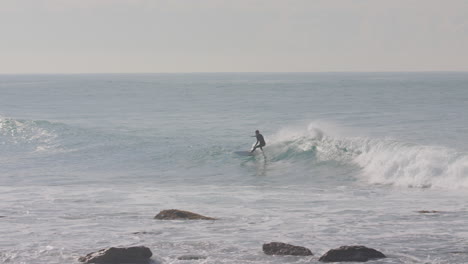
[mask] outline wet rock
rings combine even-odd
[[[182,255],[184,256],[180,256],[179,255],[178,260],[199,260],[208,258],[206,256],[196,255]]]
[[[150,249],[141,245],[140,247],[118,248],[113,247],[106,249],[99,250],[99,251],[88,254],[85,256],[78,259],[81,262],[90,263],[113,264],[125,264],[129,263],[136,264],[145,264],[152,263],[150,259],[152,255],[152,253]]]
[[[136,235],[160,235],[164,232],[158,232],[146,231],[143,231],[139,232],[134,232],[131,234]]]
[[[343,262],[348,261],[361,262],[365,262],[372,259],[385,258],[387,257],[384,254],[374,249],[361,246],[342,246],[341,248],[335,249],[330,250],[322,256],[320,257],[319,261],[324,262]]]
[[[284,243],[278,242],[272,242],[263,245],[263,250],[265,254],[270,255],[284,255],[305,256],[309,256],[314,254],[308,249],[304,247],[296,246]]]
[[[468,252],[462,251],[453,251],[448,253],[452,254],[468,254]]]
[[[154,218],[154,219],[163,220],[217,220],[214,218],[208,217],[194,213],[186,211],[172,209],[170,210],[164,210],[157,214]]]

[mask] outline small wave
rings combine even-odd
[[[10,146],[10,149],[27,150],[33,152],[38,152],[49,151],[53,149],[57,149],[59,145],[57,142],[57,135],[52,128],[53,124],[47,121],[42,121],[20,120],[0,116],[0,144],[4,146]]]
[[[321,126],[314,123],[305,128],[287,128],[279,131],[271,137],[268,152],[272,154],[271,161],[289,160],[293,162],[305,159],[312,160],[312,167],[318,162],[331,161],[337,166],[341,164],[356,165],[361,168],[360,179],[372,184],[377,184],[399,186],[414,188],[468,188],[468,154],[458,152],[452,149],[440,146],[425,146],[405,143],[394,140],[378,139],[372,139],[360,137],[349,137],[338,135],[335,126],[330,134],[328,125]]]

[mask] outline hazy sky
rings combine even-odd
[[[468,71],[468,0],[118,0],[0,0],[0,73],[172,72],[305,72],[328,71]]]

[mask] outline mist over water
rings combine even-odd
[[[381,250],[391,258],[372,263],[463,263],[464,254],[468,237],[464,224],[468,211],[465,201],[468,188],[468,90],[468,75],[464,73],[332,73],[326,74],[162,74],[122,75],[0,75],[0,208],[1,260],[6,263],[77,263],[77,257],[102,248],[113,246],[147,245],[163,263],[179,263],[176,256],[192,254],[209,256],[204,263],[313,263],[329,249],[350,244],[361,244]],[[317,257],[310,258],[268,257],[261,252],[261,244],[272,241],[280,241],[309,247]],[[151,218],[160,210],[173,208],[188,210],[223,219],[212,223],[159,222]],[[257,128],[268,142],[263,152],[250,157],[238,156],[233,152],[250,149]],[[419,214],[420,210],[437,210],[436,214]]]

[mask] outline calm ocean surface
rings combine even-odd
[[[0,263],[52,264],[78,263],[77,258],[102,247],[143,245],[150,248],[158,261],[166,263],[319,263],[318,258],[330,249],[345,245],[363,245],[380,250],[390,258],[368,263],[468,263],[468,73],[352,73],[220,74],[120,74],[86,75],[0,75]],[[262,243],[278,241],[310,248],[315,257],[291,257],[267,256],[262,251]],[[217,221],[159,221],[152,218],[163,209],[182,209],[221,219]],[[267,142],[264,153],[249,157],[237,156],[232,152],[251,149],[255,129],[260,130]],[[206,255],[205,260],[191,261],[177,260],[178,255]],[[439,213],[421,214],[419,210],[435,210]]]

